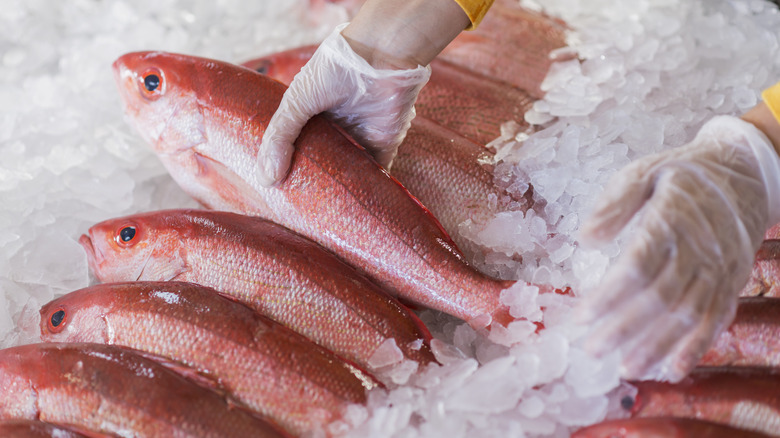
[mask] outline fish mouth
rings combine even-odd
[[[103,259],[102,255],[94,246],[91,238],[87,234],[83,234],[79,239],[78,243],[84,248],[87,258],[88,265],[91,271],[97,275],[99,271],[98,272],[99,261]]]

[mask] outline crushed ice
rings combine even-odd
[[[0,347],[35,340],[39,305],[58,295],[87,285],[90,280],[85,258],[76,240],[90,225],[110,217],[154,209],[196,206],[171,180],[154,156],[124,121],[110,71],[111,61],[126,51],[153,49],[176,51],[236,62],[320,40],[347,15],[339,6],[320,1],[316,13],[306,9],[307,1],[114,1],[29,2],[14,0],[0,10],[0,83],[0,252]],[[599,252],[578,248],[575,232],[610,176],[633,159],[689,141],[704,121],[717,114],[739,114],[757,103],[760,90],[780,79],[780,16],[775,5],[763,0],[639,0],[634,2],[549,0],[523,0],[521,4],[562,18],[569,24],[568,43],[542,86],[548,93],[525,117],[534,129],[521,131],[518,124],[509,120],[491,146],[496,152],[495,181],[511,194],[523,194],[532,184],[537,204],[532,211],[509,210],[485,225],[461,224],[462,235],[489,249],[481,266],[496,275],[581,291],[596,283],[619,251],[619,242]],[[395,363],[392,345],[376,360],[393,365],[393,388],[371,392],[367,406],[351,406],[344,421],[331,429],[352,436],[392,437],[567,436],[572,429],[620,412],[615,395],[632,391],[617,379],[618,358],[590,359],[576,345],[582,330],[568,321],[577,298],[518,287],[506,291],[501,298],[517,314],[531,319],[487,334],[448,316],[426,310],[421,316],[437,338],[432,347],[441,364],[410,371],[415,364]],[[537,333],[537,319],[546,327]]]

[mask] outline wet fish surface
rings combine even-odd
[[[734,427],[775,435],[780,434],[780,370],[766,367],[702,367],[694,369],[683,381],[675,384],[653,381],[630,382],[639,390],[635,397],[625,396],[620,404],[631,413],[632,417],[648,417],[669,416],[700,419],[730,425]]]
[[[170,281],[166,282],[137,282],[102,284],[78,290],[52,301],[41,308],[41,339],[50,342],[84,342],[117,345],[151,353],[202,374],[249,408],[271,419],[291,433],[297,435],[315,430],[341,418],[348,405],[365,403],[367,391],[380,385],[372,376],[298,334],[258,314],[242,304],[222,296],[215,290],[189,283]]]
[[[740,298],[735,318],[729,327],[718,336],[710,349],[698,363],[703,366],[769,366],[776,367],[780,366],[780,298],[752,297]]]
[[[274,437],[287,436],[270,423],[230,405],[218,394],[189,381],[152,360],[141,356],[128,349],[98,344],[62,344],[47,343],[19,346],[0,350],[0,384],[5,390],[0,402],[0,419],[35,419],[99,433],[141,437]]]
[[[780,240],[776,239],[767,239],[762,242],[756,254],[750,279],[740,293],[740,296],[759,296],[780,298]],[[768,231],[771,232],[778,227],[774,227]]]
[[[644,418],[624,419],[607,421],[581,429],[572,434],[570,438],[767,438],[771,436],[758,432],[750,431],[712,422],[685,418],[665,417],[655,417],[651,418]]]
[[[532,97],[541,98],[544,94],[541,85],[552,62],[550,55],[552,51],[566,46],[565,37],[566,26],[563,22],[540,13],[519,7],[515,0],[496,0],[477,29],[460,33],[437,57],[481,74],[507,83],[529,92]]]
[[[101,282],[142,280],[153,281],[175,280],[193,282],[219,290],[334,352],[367,368],[373,368],[372,357],[382,345],[392,340],[405,358],[425,364],[435,361],[428,345],[431,335],[417,316],[354,269],[317,244],[281,226],[259,218],[225,212],[198,210],[166,210],[113,219],[96,224],[79,241],[86,250],[90,268]]]
[[[63,428],[63,427],[35,420],[11,420],[7,421],[0,421],[0,436],[7,438],[80,438],[85,436],[74,431]],[[91,435],[97,436],[95,433]]]
[[[500,302],[500,292],[513,283],[489,278],[467,264],[439,223],[426,209],[362,150],[321,117],[315,117],[304,127],[297,141],[289,175],[276,187],[264,188],[257,181],[255,171],[257,147],[266,126],[285,91],[282,84],[245,68],[202,58],[158,52],[140,52],[125,55],[115,62],[114,67],[127,114],[138,130],[153,147],[173,177],[185,191],[209,208],[261,216],[285,226],[319,243],[365,273],[383,288],[410,302],[445,312],[469,322],[476,327],[485,327],[495,321],[504,324],[512,321],[507,307]]]

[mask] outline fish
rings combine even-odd
[[[365,404],[368,390],[381,386],[373,376],[300,335],[258,314],[248,307],[221,295],[213,289],[185,282],[135,282],[100,284],[74,291],[45,304],[41,309],[40,338],[46,342],[105,343],[147,352],[171,361],[177,366],[195,370],[218,384],[219,388],[252,410],[272,420],[293,435],[314,431],[341,419],[349,404]]]
[[[55,425],[35,420],[9,420],[7,421],[0,421],[0,436],[7,438],[77,438],[86,436],[74,431]],[[92,436],[96,436],[94,433]]]
[[[519,7],[516,0],[496,0],[478,27],[471,31],[462,32],[436,57],[438,58],[526,91],[535,99],[543,98],[544,92],[541,86],[550,66],[554,61],[566,59],[564,55],[559,53],[559,58],[552,59],[553,51],[566,47],[566,24],[562,21],[544,14]]]
[[[128,349],[108,345],[73,343],[39,343],[0,349],[0,386],[5,390],[0,402],[0,420],[23,419],[48,422],[109,435],[144,437],[182,437],[187,436],[210,437],[290,437],[271,422],[228,403],[221,395],[186,379],[151,359],[142,356]]]
[[[750,431],[712,422],[685,418],[665,417],[653,417],[649,418],[619,419],[607,421],[580,429],[572,434],[570,438],[769,438],[770,435],[758,432]]]
[[[776,239],[765,239],[761,244],[756,253],[750,278],[747,283],[740,292],[741,297],[759,296],[780,298],[780,240]]]
[[[633,417],[649,417],[670,416],[705,420],[772,435],[777,435],[780,430],[780,369],[765,367],[697,367],[685,379],[675,384],[657,381],[643,381],[629,382],[638,390],[635,396],[627,395],[621,399],[621,406]]]
[[[472,141],[484,149],[485,145],[501,136],[501,124],[512,120],[519,125],[521,129],[528,129],[529,125],[524,119],[525,112],[531,109],[535,100],[528,92],[440,59],[435,59],[430,63],[431,73],[429,81],[420,91],[415,102],[416,117],[412,120],[411,133],[416,130],[416,121],[427,119],[428,123],[434,122]],[[289,85],[295,76],[311,57],[316,49],[317,45],[309,45],[246,61],[241,65]],[[406,186],[405,180],[392,169],[391,173]],[[404,158],[396,156],[394,163],[402,162]],[[402,143],[401,150],[406,147]]]
[[[376,369],[375,353],[381,355],[388,341],[394,343],[404,359],[413,360],[424,366],[435,361],[429,345],[431,334],[415,314],[353,268],[319,245],[275,223],[255,217],[226,212],[199,210],[163,210],[107,220],[93,226],[79,240],[86,253],[90,269],[100,282],[147,281],[187,281],[216,289],[347,359],[372,370]]]
[[[161,52],[136,52],[121,56],[113,65],[117,82],[128,119],[155,151],[172,176],[184,190],[208,208],[259,216],[278,223],[319,243],[365,274],[387,291],[408,302],[440,311],[464,320],[476,328],[487,327],[494,323],[506,325],[514,320],[500,299],[501,291],[515,283],[489,277],[470,266],[440,224],[423,205],[371,158],[369,154],[322,117],[316,116],[306,124],[297,140],[289,175],[275,187],[265,188],[257,181],[254,164],[261,137],[284,92],[284,85],[243,67],[208,59]],[[551,286],[539,285],[541,292],[552,291]]]
[[[729,327],[720,334],[699,362],[699,366],[763,366],[780,367],[780,299],[776,298],[756,297],[746,297],[739,300],[735,318]]]

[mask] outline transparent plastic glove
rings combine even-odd
[[[599,356],[621,349],[623,358],[623,377],[630,379],[657,379],[679,381],[693,368],[718,334],[733,320],[739,291],[748,280],[755,253],[768,226],[780,220],[780,160],[766,136],[753,125],[734,117],[720,116],[709,121],[690,144],[636,161],[622,170],[613,178],[588,221],[581,230],[580,242],[588,246],[611,241],[635,217],[636,223],[623,250],[598,287],[585,296],[578,311],[579,321],[590,325],[584,347]]]
[[[295,77],[285,94],[264,135],[258,156],[258,179],[265,186],[270,186],[284,178],[288,171],[294,148],[293,144],[302,128],[311,117],[324,111],[373,155],[379,164],[388,169],[415,115],[414,104],[421,88],[426,84],[430,76],[430,68],[421,66],[405,70],[377,70],[352,50],[349,44],[341,35],[344,24],[337,27],[334,31],[319,47],[310,60]]]

